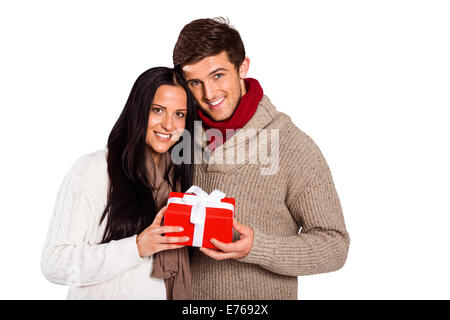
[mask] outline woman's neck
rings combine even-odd
[[[146,148],[149,155],[150,154],[156,166],[158,166],[161,158],[161,154],[153,150],[154,149],[147,145],[146,144]]]

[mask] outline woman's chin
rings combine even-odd
[[[147,145],[150,147],[151,151],[155,153],[160,155],[165,153],[170,149],[171,145],[164,146],[158,145],[157,146]]]

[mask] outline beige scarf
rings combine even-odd
[[[192,298],[191,279],[189,262],[188,247],[182,247],[184,248],[167,250],[158,252],[154,256],[153,270],[151,274],[152,277],[163,278],[166,286],[166,296],[167,300],[188,300]],[[153,189],[152,193],[158,211],[166,205],[171,189],[169,184],[165,177],[167,171],[171,164],[170,154],[168,152],[161,154],[158,166],[157,167],[150,153],[148,151],[146,155],[146,160],[148,171],[148,177]],[[169,173],[169,178],[173,179],[173,166]],[[178,185],[176,189],[180,189]]]

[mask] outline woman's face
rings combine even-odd
[[[159,163],[159,155],[167,151],[173,145],[177,142],[185,127],[187,110],[187,96],[185,91],[181,86],[161,85],[156,92],[150,109],[146,139],[146,143],[150,148],[154,159]]]

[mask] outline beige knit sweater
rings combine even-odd
[[[251,120],[247,123],[241,132],[246,134],[248,139],[240,140],[237,134],[212,152],[209,165],[204,161],[195,167],[195,184],[210,192],[217,188],[236,200],[236,217],[239,222],[254,229],[254,242],[250,253],[242,259],[217,261],[195,249],[192,258],[191,265],[193,292],[194,299],[297,299],[297,276],[308,275],[334,271],[340,269],[345,263],[349,246],[349,238],[341,208],[329,168],[321,152],[312,139],[296,127],[287,115],[277,111],[268,98],[264,96]],[[270,165],[261,161],[255,161],[259,152],[251,152],[248,142],[255,138],[260,141],[262,133],[268,133],[267,141],[271,142],[270,135],[272,129],[278,129],[279,145],[269,143],[268,152],[279,150],[278,170],[270,174],[262,174],[262,169]],[[245,152],[245,163],[231,163],[230,149],[236,154]]]

